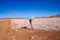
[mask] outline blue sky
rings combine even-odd
[[[15,18],[22,17],[35,16],[48,16],[58,14],[60,14],[60,0],[0,0],[0,18]]]

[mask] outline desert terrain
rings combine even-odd
[[[33,30],[31,30],[31,26],[29,22],[29,21],[24,18],[20,19],[22,18],[13,18],[7,19],[9,18],[5,19],[0,19],[0,40],[60,40],[60,17],[54,17],[52,18],[34,18],[32,21]],[[26,28],[25,29],[25,27],[26,27]]]

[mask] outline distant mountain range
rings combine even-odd
[[[37,18],[52,18],[56,17],[57,19],[57,17],[60,18],[60,14],[56,14],[58,15],[47,16],[39,17],[34,17]]]
[[[60,14],[56,14],[58,15],[48,16],[51,17],[60,17]]]
[[[46,16],[38,17],[40,16],[34,18],[60,18],[60,14],[56,14],[58,15]],[[26,17],[19,17],[17,18],[0,18],[1,19],[26,19]]]

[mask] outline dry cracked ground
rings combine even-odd
[[[32,23],[33,29],[32,31],[31,28],[31,27],[28,20],[16,18],[17,19],[0,19],[0,40],[60,40],[60,18],[37,18],[33,19]],[[25,29],[25,27],[26,27],[26,28]]]

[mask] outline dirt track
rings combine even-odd
[[[33,31],[29,28],[24,29],[26,28],[20,28],[16,30],[12,29],[11,26],[11,21],[9,20],[3,20],[1,21],[0,22],[0,40],[60,40],[60,31],[49,31],[45,30],[35,29]]]

